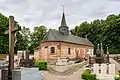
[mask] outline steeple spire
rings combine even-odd
[[[63,6],[63,14],[64,12],[64,4]]]
[[[66,23],[65,15],[64,10],[64,5],[63,7],[63,12],[62,17],[61,24],[59,28],[59,31],[65,35],[68,35],[69,33],[69,28]]]
[[[61,26],[67,27],[66,22],[64,10],[64,4],[63,6],[63,11],[61,23]]]

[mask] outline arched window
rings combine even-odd
[[[51,49],[50,47],[51,53],[55,53],[55,47],[51,47]]]
[[[68,53],[70,56],[71,53],[69,52],[71,52],[69,47],[68,49]]]

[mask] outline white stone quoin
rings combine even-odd
[[[100,71],[101,69],[101,74],[107,74],[107,64],[101,64]]]
[[[108,68],[109,72],[108,70],[109,75],[115,75],[115,64],[109,64],[109,70]]]
[[[95,74],[99,74],[99,64],[93,64],[93,73]]]

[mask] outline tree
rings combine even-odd
[[[107,23],[108,23],[106,27],[104,28],[104,32],[102,33],[103,39],[103,43],[104,41],[105,46],[108,46],[110,51],[110,52],[115,53],[120,53],[120,35],[119,37],[120,33],[120,16],[115,15],[111,15],[107,17],[106,22]]]
[[[45,26],[41,25],[42,26],[38,26],[34,27],[34,32],[31,33],[31,41],[30,45],[31,43],[29,50],[30,48],[31,53],[33,53],[34,49],[39,46],[40,46],[40,43],[45,35],[46,35],[47,31],[47,28]]]
[[[8,35],[6,35],[4,34],[6,30],[7,30],[9,25],[9,21],[7,17],[0,13],[0,53],[8,53],[8,46],[9,48],[8,43]]]
[[[75,29],[70,30],[71,33],[77,36],[84,37],[87,35],[90,27],[90,25],[91,24],[87,23],[87,21],[84,22],[80,24],[80,25],[75,27]]]
[[[16,37],[17,37],[16,50],[28,50],[30,46],[30,36],[31,32],[30,34],[30,29],[25,27],[23,27],[20,32],[17,32]]]
[[[71,34],[76,35],[81,37],[85,37],[83,36],[88,35],[88,38],[94,45],[96,49],[97,44],[102,42],[103,43],[103,47],[105,51],[107,46],[108,48],[109,46],[109,51],[112,53],[120,53],[120,35],[119,37],[120,33],[120,14],[118,15],[116,15],[112,14],[114,15],[110,15],[104,20],[98,20],[100,19],[95,20],[90,23],[84,22],[80,24],[81,25],[74,27],[76,28],[71,30]]]

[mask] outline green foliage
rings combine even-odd
[[[31,32],[30,34],[30,29],[25,27],[24,26],[21,30],[21,32],[18,37],[19,37],[18,40],[18,44],[20,44],[19,47],[20,45],[19,49],[21,47],[22,50],[28,50],[28,49],[30,45],[30,39],[31,37],[30,36]],[[20,41],[20,42],[19,43],[19,41]]]
[[[23,27],[20,32],[17,33],[17,41],[16,46],[17,50],[29,50],[31,54],[32,53],[33,54],[34,53],[34,49],[39,46],[41,41],[45,35],[46,33],[47,28],[44,26],[36,26],[38,27],[34,27],[34,31],[31,33],[29,28]]]
[[[120,75],[119,77],[115,77],[114,79],[116,80],[120,80]]]
[[[7,17],[0,13],[0,53],[8,53],[8,35],[6,35],[4,34],[7,29],[8,29],[9,21]]]
[[[117,77],[116,75],[114,79],[116,80],[120,80],[120,71],[118,71],[119,73]]]
[[[39,69],[40,70],[47,70],[47,62],[45,61],[40,61],[42,60],[38,61],[37,60],[36,65]]]
[[[0,14],[0,35],[3,34],[4,34],[4,32],[8,29],[9,23],[9,22],[8,18],[1,13]]]
[[[90,69],[89,69],[85,70],[85,71],[82,75],[82,79],[87,80],[96,80],[96,75],[95,74],[91,74],[91,73]]]
[[[120,53],[120,35],[119,37],[120,33],[120,15],[110,15],[104,20],[98,20],[100,19],[95,20],[90,23],[84,22],[80,24],[81,25],[75,27],[75,28],[70,31],[71,33],[71,34],[81,37],[85,37],[86,34],[88,38],[94,45],[96,49],[97,44],[102,42],[103,44],[103,48],[106,52],[106,47],[109,47],[109,52],[112,53]]]
[[[47,31],[47,28],[46,27],[42,25],[43,26],[38,26],[34,27],[34,32],[31,33],[31,44],[29,48],[30,52],[33,53],[34,49],[39,46],[40,46],[40,43],[45,35],[46,35]]]

